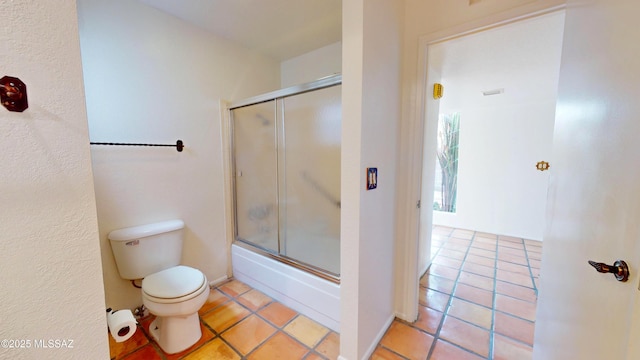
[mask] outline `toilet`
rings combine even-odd
[[[184,222],[179,219],[115,230],[108,234],[117,267],[121,278],[129,280],[142,279],[142,303],[156,318],[150,325],[149,329],[152,336],[165,353],[172,354],[180,352],[194,345],[202,336],[198,312],[207,300],[210,290],[206,276],[200,270],[180,264],[182,249]]]

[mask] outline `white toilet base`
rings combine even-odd
[[[168,354],[172,354],[180,352],[192,346],[200,339],[202,335],[198,313],[196,313],[186,316],[180,316],[158,317],[150,324],[149,329],[152,336],[164,352]]]

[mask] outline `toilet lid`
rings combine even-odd
[[[180,265],[155,273],[144,278],[142,284],[142,290],[147,294],[153,297],[168,299],[183,297],[192,293],[202,288],[205,278],[202,272],[196,269],[186,266]]]

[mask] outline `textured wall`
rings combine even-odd
[[[280,63],[217,37],[203,30],[136,1],[122,0],[79,0],[78,5],[82,58],[85,80],[89,128],[92,141],[172,143],[181,138],[187,146],[182,154],[171,148],[91,147],[107,305],[116,308],[131,308],[141,304],[140,291],[119,277],[107,237],[108,232],[120,228],[176,218],[184,219],[186,227],[182,263],[201,269],[211,281],[226,275],[228,261],[223,186],[224,177],[221,138],[219,99],[233,101],[280,88]]]
[[[31,349],[0,349],[0,359],[106,359],[109,355],[107,339],[100,256],[82,79],[75,0],[50,1],[26,0],[20,1],[0,0],[0,16],[3,22],[0,32],[0,76],[9,75],[21,78],[28,86],[29,108],[23,113],[9,112],[0,107],[0,130],[3,154],[0,158],[0,239],[0,300],[0,339],[19,339],[31,342]],[[72,348],[35,349],[35,340],[73,340]]]

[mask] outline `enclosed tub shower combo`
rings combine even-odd
[[[334,329],[339,322],[340,227],[341,76],[337,75],[313,82],[281,90],[233,103],[229,106],[233,155],[234,210],[235,240],[232,250],[234,276],[267,293],[284,303]]]

